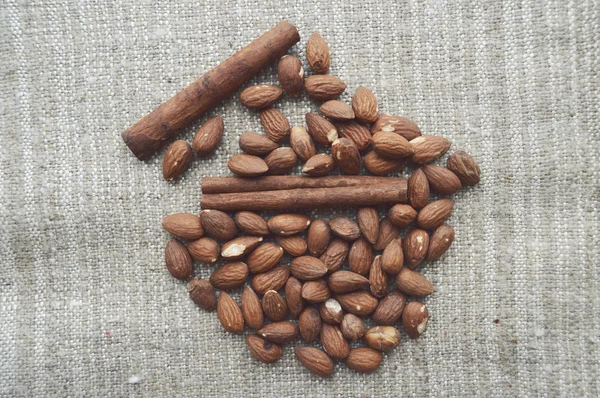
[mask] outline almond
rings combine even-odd
[[[296,166],[297,160],[297,156],[293,150],[289,147],[281,147],[274,150],[266,156],[264,160],[268,167],[268,175],[282,175],[286,174],[292,170]]]
[[[343,316],[343,311],[339,303],[334,299],[331,298],[320,304],[320,310],[319,308],[320,315],[323,321],[328,324],[333,325],[339,324],[342,320]]]
[[[366,169],[372,174],[378,176],[384,176],[399,170],[403,165],[403,161],[398,159],[390,159],[379,156],[375,151],[370,151],[363,157],[363,161]]]
[[[369,280],[363,276],[354,272],[342,270],[341,271],[337,271],[331,274],[328,281],[328,285],[331,290],[335,293],[347,293],[355,291],[363,288],[369,285]]]
[[[364,338],[365,341],[370,347],[379,351],[386,352],[390,351],[397,347],[400,342],[400,333],[397,329],[392,326],[377,326],[370,329],[365,333]]]
[[[356,91],[352,99],[352,107],[358,120],[362,123],[369,124],[374,123],[378,118],[378,107],[376,98],[370,90],[361,86]]]
[[[231,263],[227,263],[217,268],[210,277],[209,282],[215,287],[222,290],[229,290],[236,289],[244,285],[248,275],[248,266],[242,262],[233,262]]]
[[[336,217],[329,220],[329,226],[334,235],[342,239],[349,241],[353,241],[361,237],[359,225],[357,223],[350,219],[346,217]]]
[[[258,294],[265,294],[269,290],[274,290],[278,291],[285,285],[290,275],[289,267],[281,265],[266,272],[254,275],[252,282],[252,286]]]
[[[255,236],[243,236],[229,241],[222,246],[221,251],[221,255],[224,259],[229,260],[236,260],[240,259],[245,256],[251,252],[262,242],[263,238]]]
[[[307,235],[307,244],[309,253],[313,256],[317,257],[324,253],[329,243],[331,235],[330,229],[327,223],[321,220],[316,220],[311,223]]]
[[[319,144],[324,146],[328,146],[338,138],[338,134],[337,130],[333,124],[326,119],[314,113],[306,113],[305,118],[309,133],[315,141]]]
[[[223,119],[220,115],[216,115],[207,120],[199,129],[196,133],[193,140],[192,145],[193,150],[200,156],[207,156],[213,153],[219,145],[222,139],[224,131],[224,126]]]
[[[371,143],[371,135],[369,129],[365,126],[358,123],[352,120],[347,121],[337,121],[335,125],[339,133],[339,135],[352,141],[360,152],[364,152],[368,147]]]
[[[177,140],[169,146],[164,156],[162,169],[163,171],[163,176],[165,180],[173,180],[177,178],[187,170],[193,158],[193,154],[192,149],[186,141],[182,140]]]
[[[230,333],[239,333],[243,331],[244,327],[244,320],[242,312],[239,306],[231,296],[225,292],[221,290],[217,304],[217,315],[221,324],[226,331]]]
[[[188,286],[188,292],[190,297],[194,302],[198,306],[202,308],[207,311],[214,311],[217,305],[217,301],[214,288],[209,282],[199,277],[190,282]]]
[[[305,89],[309,97],[314,100],[321,101],[328,101],[337,98],[342,94],[346,87],[345,82],[338,78],[330,75],[314,75],[305,79]]]
[[[401,318],[406,301],[406,297],[403,293],[394,290],[382,299],[380,301],[373,315],[373,320],[379,325],[394,325]]]
[[[193,261],[188,251],[184,245],[172,237],[167,243],[165,250],[165,260],[167,268],[173,277],[181,280],[185,280],[192,276],[193,270]]]
[[[358,209],[357,214],[357,221],[360,229],[362,233],[366,240],[373,244],[376,242],[379,234],[379,217],[378,213],[376,209],[371,207],[363,207]]]
[[[300,280],[306,281],[311,280],[315,280],[320,278],[324,276],[327,272],[327,268],[324,263],[320,260],[314,257],[308,256],[301,256],[296,258],[291,261],[291,272],[294,276]]]
[[[165,217],[162,221],[163,228],[173,235],[182,239],[189,240],[195,240],[201,238],[204,233],[200,220],[200,218],[192,214],[186,213],[177,213]]]
[[[427,308],[424,304],[414,301],[410,301],[403,310],[402,320],[405,331],[410,338],[418,338],[426,329],[428,321],[428,312]]]
[[[208,237],[204,237],[197,240],[187,243],[187,249],[190,254],[196,261],[208,263],[212,263],[216,262],[219,257],[220,250],[219,245],[216,241]]]
[[[333,157],[342,174],[353,175],[357,175],[360,173],[361,165],[361,159],[359,151],[353,143],[348,138],[338,138],[333,143],[331,148]]]
[[[387,289],[387,280],[388,278],[382,267],[382,262],[380,254],[374,258],[372,264],[370,268],[369,274],[370,290],[373,295],[378,298],[385,296]]]
[[[380,131],[374,134],[371,138],[371,142],[376,153],[381,157],[395,159],[402,159],[410,156],[414,153],[411,144],[403,137],[397,134],[393,133]]]
[[[445,138],[437,136],[420,136],[409,141],[413,149],[413,154],[411,157],[412,162],[419,165],[428,163],[440,157],[446,153],[450,146],[450,142]]]
[[[338,295],[335,297],[344,310],[358,316],[363,317],[372,313],[376,308],[378,304],[378,300],[366,291],[357,291],[350,293]]]
[[[455,174],[456,174],[464,186],[473,186],[478,184],[480,180],[480,168],[472,157],[467,153],[463,151],[455,151],[450,157],[447,162],[447,168]]]
[[[405,259],[405,263],[408,268],[412,270],[416,269],[421,262],[426,258],[428,252],[430,239],[427,231],[420,229],[414,229],[407,234],[403,242],[403,250]]]
[[[319,258],[326,266],[329,273],[334,272],[340,269],[348,254],[348,244],[346,241],[339,239],[334,239],[329,244],[324,252]]]
[[[260,109],[268,107],[274,103],[281,97],[283,90],[277,86],[264,84],[251,86],[242,91],[240,95],[240,100],[248,109]]]
[[[298,335],[298,328],[296,324],[290,322],[284,321],[276,322],[266,325],[257,331],[257,334],[261,336],[267,340],[273,343],[280,344],[286,344],[295,340]]]
[[[296,257],[304,255],[307,249],[307,242],[303,238],[297,235],[282,237],[284,236],[277,236],[276,241],[284,250],[287,253],[291,256]]]
[[[275,321],[283,321],[287,315],[287,305],[285,300],[277,291],[273,290],[269,290],[263,296],[261,305],[264,313],[270,320]]]
[[[322,322],[321,323],[321,318],[317,309],[311,306],[307,306],[300,315],[298,324],[301,337],[306,343],[310,343],[314,341],[320,334]]]
[[[302,297],[302,284],[299,280],[294,277],[289,277],[285,285],[285,296],[288,309],[291,317],[295,319],[298,318],[304,309],[305,305],[304,301]]]
[[[339,120],[350,120],[356,118],[351,106],[345,103],[338,100],[329,100],[320,106],[321,113],[328,117],[332,119]]]
[[[280,346],[270,342],[266,340],[259,336],[251,334],[247,336],[246,341],[250,352],[254,358],[262,362],[267,363],[271,363],[275,362],[281,358],[282,354],[282,350]]]
[[[316,149],[315,144],[312,138],[304,128],[299,126],[294,126],[290,132],[290,146],[301,160],[305,162],[307,161],[316,154]]]
[[[304,70],[301,62],[296,56],[285,55],[278,61],[278,78],[281,85],[286,92],[293,97],[297,97],[301,93],[304,83]]]
[[[407,295],[414,296],[427,296],[435,291],[434,287],[429,280],[418,272],[404,268],[396,275],[396,285],[401,292]]]
[[[362,237],[354,242],[350,250],[349,255],[349,266],[350,270],[358,274],[366,276],[368,275],[372,260],[372,245]]]
[[[378,369],[382,361],[383,357],[381,353],[371,348],[363,347],[359,347],[351,350],[345,362],[348,367],[360,373],[371,373]]]
[[[427,261],[430,262],[436,261],[438,259],[445,253],[453,242],[455,233],[453,227],[447,224],[443,224],[436,229],[432,235],[429,244],[427,256]]]
[[[261,110],[259,114],[260,120],[264,130],[269,139],[275,142],[279,142],[289,134],[290,128],[288,119],[278,110],[274,108],[266,108]]]
[[[229,160],[227,165],[231,172],[240,177],[254,177],[262,175],[269,171],[269,167],[265,161],[259,157],[253,155],[243,154],[239,154],[231,157]]]
[[[420,209],[426,206],[429,200],[430,192],[429,183],[425,174],[422,169],[417,169],[411,176],[408,181],[408,201],[411,206],[415,209]]]
[[[403,268],[404,257],[401,239],[400,237],[393,240],[386,246],[381,256],[381,266],[384,272],[394,275],[398,273]]]
[[[422,169],[426,176],[430,187],[433,191],[443,195],[449,195],[453,194],[462,188],[462,185],[458,177],[451,171],[443,167],[432,165],[425,165]]]
[[[250,328],[257,330],[263,326],[264,322],[264,314],[262,308],[261,303],[256,293],[252,289],[250,286],[246,286],[242,294],[241,299],[241,310],[246,323]]]
[[[377,240],[373,246],[373,249],[380,251],[385,249],[390,242],[398,237],[399,235],[398,229],[396,228],[388,218],[383,218],[380,223],[379,234]]]
[[[314,281],[310,281],[303,284],[302,289],[302,298],[308,302],[313,304],[320,303],[325,301],[331,297],[331,293],[328,288],[327,283],[322,279]]]
[[[417,215],[417,211],[409,205],[403,204],[397,204],[390,209],[388,213],[388,218],[395,226],[400,227],[405,227],[409,225],[416,219]]]
[[[386,114],[382,114],[371,126],[371,133],[374,134],[381,131],[395,133],[400,135],[409,141],[417,137],[421,136],[421,132],[419,128],[415,123],[408,119],[403,117],[390,115]]]
[[[320,337],[321,343],[326,353],[330,355],[333,359],[342,360],[348,356],[350,349],[348,343],[343,336],[338,326],[326,324],[323,324],[321,330]]]
[[[267,136],[259,134],[255,132],[245,132],[239,136],[239,145],[242,150],[248,154],[258,156],[263,156],[268,154],[279,147],[277,143],[268,138]]]
[[[353,314],[345,314],[340,325],[340,329],[343,335],[347,340],[356,341],[363,337],[366,331],[366,327],[364,323],[360,318]]]
[[[251,272],[255,274],[265,272],[273,268],[281,259],[284,253],[281,247],[270,242],[262,244],[258,247],[247,257],[246,262]]]
[[[206,234],[218,240],[226,242],[236,237],[238,233],[235,223],[231,217],[225,213],[218,210],[202,210],[200,214],[200,219]]]
[[[296,356],[303,366],[316,375],[322,377],[328,377],[332,375],[334,370],[334,364],[331,358],[326,353],[319,349],[312,347],[300,347],[295,349]]]
[[[234,218],[234,222],[241,231],[249,235],[262,236],[269,235],[269,231],[266,220],[260,216],[258,214],[246,211],[242,211],[235,214]]]
[[[334,167],[335,163],[334,159],[330,155],[323,153],[317,154],[308,159],[303,168],[302,167],[302,172],[312,177],[319,177],[328,175]]]
[[[324,74],[328,72],[330,65],[330,57],[329,48],[327,44],[319,33],[315,32],[310,37],[306,45],[306,56],[310,66],[313,71],[318,74]]]
[[[299,214],[283,213],[285,214],[280,214],[273,217],[266,223],[273,234],[283,236],[288,236],[297,234],[308,228],[311,222],[311,219],[305,215]]]
[[[430,203],[418,212],[417,221],[420,228],[426,230],[436,228],[444,223],[452,213],[454,201],[449,199],[441,199]]]

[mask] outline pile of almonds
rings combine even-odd
[[[239,177],[254,177],[267,174],[286,174],[296,166],[298,157],[305,163],[301,171],[311,177],[326,176],[337,166],[342,174],[360,174],[363,164],[371,175],[385,175],[398,171],[407,160],[418,167],[408,180],[408,204],[395,204],[381,220],[377,208],[365,207],[357,209],[356,220],[345,217],[336,217],[328,220],[312,219],[304,214],[284,213],[266,219],[256,213],[241,211],[232,216],[217,210],[202,210],[199,216],[181,213],[168,216],[163,220],[163,227],[178,239],[170,239],[165,249],[166,266],[173,276],[184,281],[192,277],[194,260],[204,263],[226,262],[214,270],[208,281],[198,277],[189,283],[189,295],[196,304],[207,311],[217,310],[218,319],[226,331],[239,334],[247,327],[256,331],[247,336],[248,349],[256,359],[268,363],[277,361],[282,355],[282,346],[299,338],[309,344],[319,341],[323,349],[311,345],[294,350],[300,362],[315,374],[326,377],[333,373],[334,361],[342,361],[351,369],[366,373],[376,370],[382,361],[382,353],[398,347],[401,335],[396,326],[401,323],[410,338],[416,338],[426,330],[429,313],[425,305],[413,299],[434,293],[433,284],[416,270],[424,262],[435,262],[447,251],[454,239],[454,229],[445,222],[452,213],[454,201],[446,198],[430,201],[430,191],[442,196],[452,195],[464,186],[478,184],[480,169],[466,152],[457,151],[448,159],[447,167],[428,164],[446,153],[451,144],[444,137],[423,135],[417,125],[406,118],[378,113],[376,97],[363,86],[354,93],[351,106],[335,99],[347,88],[340,79],[325,74],[330,64],[328,45],[316,32],[307,43],[307,59],[315,75],[305,78],[299,58],[287,55],[279,60],[278,73],[281,86],[255,85],[243,91],[240,98],[245,107],[258,110],[266,135],[250,132],[240,135],[239,144],[244,153],[230,158],[227,167]],[[314,113],[306,113],[306,129],[300,126],[290,127],[288,120],[279,110],[271,107],[285,92],[297,97],[304,89],[313,100],[324,101],[319,110],[327,119]],[[203,156],[210,154],[219,144],[223,131],[223,119],[216,115],[202,126],[194,138],[193,151]],[[163,167],[164,178],[175,178],[189,166],[193,153],[186,141],[176,141],[167,151]],[[227,291],[243,289],[240,306]],[[363,340],[367,347],[350,348],[350,342]],[[317,152],[317,145],[331,149],[331,155]],[[368,328],[364,319],[370,317],[376,326]],[[399,229],[413,227],[403,238]],[[279,147],[288,136],[290,147]],[[290,265],[281,264],[286,254]],[[215,288],[221,290],[217,299]]]

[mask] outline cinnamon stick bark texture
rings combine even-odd
[[[391,183],[331,188],[311,188],[252,192],[209,194],[204,194],[201,201],[201,209],[217,209],[223,211],[234,211],[247,210],[251,211],[272,210],[285,210],[349,206],[370,206],[403,203],[407,203],[407,184],[406,179],[397,178],[395,183]]]
[[[300,39],[297,29],[286,21],[283,21],[269,31],[211,70],[140,120],[121,135],[123,139],[133,153],[141,160],[145,159],[166,144],[182,130],[233,93],[242,85],[257,74],[260,70],[280,57]]]

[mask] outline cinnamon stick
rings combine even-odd
[[[121,135],[123,139],[133,153],[141,160],[145,159],[166,144],[182,130],[237,90],[240,86],[253,77],[263,68],[280,57],[300,39],[297,29],[285,21],[283,21],[269,31],[208,72],[140,120]]]

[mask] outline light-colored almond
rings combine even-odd
[[[255,249],[262,242],[263,238],[258,236],[242,236],[234,239],[225,243],[221,248],[221,255],[223,259],[230,260],[236,260],[240,259],[244,257]]]
[[[394,290],[382,299],[380,301],[373,315],[373,320],[379,325],[395,325],[397,321],[401,318],[406,301],[406,296],[401,292]]]
[[[309,253],[313,256],[317,257],[323,254],[327,248],[329,244],[331,237],[331,232],[329,227],[327,223],[321,220],[316,220],[311,223],[307,235],[307,244]]]
[[[408,119],[403,117],[386,114],[382,114],[371,126],[371,133],[374,134],[381,131],[388,132],[392,132],[402,136],[409,141],[417,137],[421,136],[421,132],[419,128],[415,123]]]
[[[297,57],[289,55],[285,55],[278,61],[278,78],[281,85],[286,92],[291,96],[296,97],[301,93],[304,83],[304,69],[301,62]]]
[[[351,106],[341,101],[337,100],[329,100],[320,106],[321,113],[330,118],[336,120],[351,120],[355,118],[354,112]]]
[[[243,232],[249,235],[262,236],[269,235],[269,231],[266,220],[260,216],[258,214],[246,211],[242,211],[235,214],[234,221],[238,228]]]
[[[427,256],[430,239],[427,231],[420,229],[414,229],[408,233],[403,241],[403,249],[405,260],[405,265],[412,270],[416,269]]]
[[[231,157],[229,160],[227,165],[231,172],[240,177],[254,177],[262,175],[269,171],[269,167],[265,161],[259,157],[253,155],[243,154],[239,154]]]
[[[378,109],[377,100],[373,93],[368,88],[360,86],[356,91],[352,99],[352,106],[357,119],[362,123],[369,124],[374,123],[378,118]]]
[[[363,276],[357,273],[349,271],[341,270],[335,272],[331,274],[328,281],[328,285],[331,290],[335,293],[347,293],[359,290],[369,285],[369,280]]]
[[[343,263],[348,255],[349,248],[347,242],[341,239],[336,238],[330,242],[325,251],[319,258],[326,266],[329,272],[335,272],[341,268]]]
[[[415,220],[417,216],[417,212],[412,206],[405,204],[398,204],[389,209],[388,216],[389,220],[397,227],[405,227],[411,224]]]
[[[338,137],[338,132],[334,125],[326,119],[314,113],[306,113],[305,118],[308,130],[309,133],[316,142],[321,145],[326,146],[330,146]]]
[[[289,134],[290,126],[288,119],[278,110],[274,108],[266,108],[260,111],[259,115],[263,128],[269,139],[275,142],[279,142]]]
[[[357,221],[362,234],[365,238],[368,241],[372,244],[376,243],[379,233],[379,217],[378,213],[376,209],[371,207],[363,207],[358,209],[357,214]]]
[[[256,335],[251,334],[247,336],[246,341],[250,352],[254,358],[262,362],[267,363],[271,363],[275,362],[281,358],[282,354],[282,350],[280,346],[276,344],[270,342],[261,337]]]
[[[372,348],[382,352],[387,352],[392,350],[397,347],[400,342],[400,333],[394,326],[375,326],[367,331],[364,336],[365,342]]]
[[[281,259],[284,253],[283,248],[270,242],[266,242],[257,247],[253,252],[248,255],[246,262],[251,272],[255,274],[265,272],[273,268]]]
[[[418,165],[428,163],[440,157],[446,153],[450,146],[450,142],[445,138],[437,136],[429,136],[420,136],[409,141],[413,149],[413,154],[411,157],[412,162]]]
[[[371,139],[372,137],[369,130],[366,126],[360,124],[352,120],[346,121],[336,121],[335,126],[339,133],[339,135],[352,141],[360,152],[364,152],[368,148],[371,143]]]
[[[431,190],[442,195],[449,195],[453,194],[462,188],[462,185],[458,177],[451,171],[446,168],[434,165],[425,165],[422,169],[426,176]]]
[[[187,170],[193,158],[193,154],[192,149],[186,141],[182,140],[177,140],[170,145],[167,150],[164,157],[162,166],[163,176],[165,180],[173,180],[177,178]]]
[[[187,240],[195,240],[201,238],[204,233],[199,217],[195,215],[187,213],[177,213],[165,217],[162,221],[163,228],[175,236]]]
[[[188,251],[184,245],[174,238],[171,238],[167,243],[165,250],[165,257],[166,267],[173,277],[181,280],[185,280],[192,276],[193,270],[193,261]]]
[[[437,260],[446,252],[453,242],[455,233],[453,227],[447,224],[443,224],[436,229],[430,238],[427,256],[427,261],[432,262]]]
[[[310,37],[306,45],[306,56],[312,71],[318,74],[324,74],[328,72],[330,65],[330,54],[328,45],[319,33],[315,32]]]
[[[339,324],[342,320],[343,316],[343,312],[342,308],[338,302],[332,298],[328,298],[325,302],[321,303],[319,310],[320,315],[323,321],[324,322],[331,325],[335,325]]]
[[[362,338],[366,331],[366,327],[364,323],[360,318],[353,314],[345,314],[340,325],[340,329],[344,337],[348,340],[352,341],[356,341]]]
[[[423,304],[415,301],[411,301],[406,306],[403,312],[402,319],[404,328],[407,334],[411,338],[418,338],[426,329],[428,321],[428,312],[427,307]]]
[[[217,288],[223,290],[229,290],[236,289],[244,285],[248,276],[248,266],[242,262],[231,262],[223,265],[214,270],[209,280],[212,285]]]
[[[257,293],[261,294],[265,294],[269,290],[273,290],[278,291],[285,285],[290,273],[289,267],[281,265],[273,268],[266,272],[255,275],[252,280],[252,286]]]
[[[206,234],[220,241],[226,242],[231,240],[237,236],[238,232],[235,223],[231,217],[225,213],[218,210],[202,210],[200,214],[200,220]]]
[[[279,147],[277,143],[273,141],[266,136],[255,132],[245,132],[240,135],[239,140],[239,145],[242,150],[248,154],[258,156],[264,156],[268,154]]]
[[[221,324],[226,331],[230,333],[239,333],[243,331],[244,327],[244,320],[242,312],[236,301],[231,296],[225,292],[221,290],[217,304],[217,315]]]
[[[208,237],[204,237],[197,240],[188,243],[187,246],[188,251],[190,254],[196,261],[208,263],[212,263],[216,262],[219,257],[220,250],[219,245],[216,241]]]
[[[304,128],[300,126],[293,126],[290,132],[290,146],[301,160],[305,162],[307,161],[316,154],[316,149],[315,144],[312,138]]]
[[[290,315],[294,319],[298,318],[304,309],[305,303],[302,297],[302,284],[299,280],[294,277],[289,277],[285,285],[285,295],[286,301]]]
[[[305,281],[315,280],[320,278],[324,276],[327,272],[327,267],[322,261],[317,258],[310,256],[301,256],[292,260],[290,264],[291,266],[291,272],[294,276],[300,280]]]
[[[307,216],[301,214],[283,213],[275,216],[268,220],[267,224],[271,232],[276,235],[283,236],[288,236],[297,234],[303,231],[309,227],[312,220]]]
[[[297,235],[290,236],[277,236],[276,241],[284,250],[287,253],[291,256],[296,257],[304,255],[307,249],[307,243],[301,236]]]
[[[411,206],[415,209],[420,209],[426,206],[429,200],[430,192],[429,183],[425,174],[422,169],[417,169],[411,176],[408,181],[408,201]]]
[[[321,329],[322,323],[320,315],[318,310],[311,306],[307,306],[300,315],[298,324],[299,326],[299,331],[302,338],[306,343],[310,343],[319,337]]]
[[[264,315],[261,304],[260,300],[257,295],[254,291],[250,286],[246,286],[242,294],[241,299],[241,310],[245,321],[247,326],[253,329],[257,330],[261,328],[264,323]]]
[[[188,286],[188,292],[190,297],[194,302],[198,306],[202,308],[207,311],[212,311],[216,309],[217,304],[217,300],[213,286],[206,280],[199,277],[197,277],[190,282]]]
[[[334,364],[331,358],[326,353],[319,349],[312,347],[300,347],[295,349],[296,356],[303,366],[316,375],[325,378],[331,376],[334,370]]]
[[[268,175],[283,175],[288,173],[296,166],[297,162],[297,156],[291,147],[281,147],[274,150],[265,157],[264,160],[268,167]]]
[[[286,344],[295,340],[298,335],[298,329],[297,325],[291,322],[282,321],[280,322],[274,322],[266,325],[257,331],[257,334],[269,341],[278,344]]]
[[[395,239],[399,236],[399,231],[388,218],[383,218],[380,222],[379,234],[377,239],[374,245],[373,244],[373,249],[380,251],[384,250],[391,241]]]
[[[327,283],[322,279],[313,281],[309,281],[303,284],[302,289],[302,295],[303,299],[312,304],[324,302],[331,297],[331,293],[328,288]]]
[[[370,268],[369,274],[370,290],[373,295],[378,298],[384,297],[387,291],[387,286],[388,278],[382,267],[382,257],[383,256],[379,255],[374,258]]]
[[[444,223],[452,213],[454,201],[449,199],[441,199],[430,203],[418,212],[417,221],[420,228],[426,230],[436,228]]]
[[[259,84],[246,88],[240,95],[240,100],[248,109],[262,109],[270,106],[278,100],[283,93],[283,90],[279,87],[273,85]]]
[[[417,272],[404,268],[396,275],[396,285],[401,292],[407,295],[414,296],[427,296],[435,291],[433,284],[425,277]]]
[[[302,169],[302,172],[312,177],[319,177],[328,175],[331,172],[335,165],[335,161],[330,155],[323,153],[317,154],[308,159]]]
[[[223,118],[219,115],[215,115],[206,121],[195,134],[192,144],[192,149],[200,156],[207,156],[213,153],[219,145],[222,139],[224,131],[224,125]]]
[[[457,175],[463,186],[473,186],[478,184],[480,180],[480,168],[473,158],[467,153],[463,151],[455,151],[450,157],[447,162],[447,168]]]
[[[354,242],[350,250],[348,257],[350,270],[356,273],[364,276],[368,276],[372,260],[372,246],[365,238],[360,238]]]
[[[374,134],[371,138],[371,142],[376,153],[382,157],[394,159],[401,159],[409,157],[413,154],[413,150],[411,144],[403,137],[395,133],[381,131]]]
[[[268,290],[264,295],[261,303],[264,314],[272,321],[283,321],[287,315],[287,305],[285,300],[277,291],[273,290]]]
[[[365,347],[352,348],[349,354],[345,361],[346,364],[349,368],[361,373],[372,373],[378,369],[383,359],[383,357],[381,353],[371,348]]]
[[[320,339],[325,352],[330,355],[333,359],[342,360],[348,356],[350,348],[347,342],[338,326],[328,324],[324,323],[321,328]]]
[[[327,75],[314,75],[305,79],[305,89],[309,97],[318,101],[328,101],[337,98],[342,94],[346,87],[345,82],[335,76]]]
[[[374,151],[369,151],[363,158],[363,162],[367,170],[372,174],[378,176],[384,176],[391,173],[395,172],[401,169],[403,165],[403,160],[399,159],[393,159],[385,158],[380,156]]]
[[[340,294],[335,297],[345,311],[349,312],[360,317],[363,317],[371,314],[376,308],[378,304],[378,299],[366,291],[358,291],[345,294]]]
[[[338,237],[345,240],[349,241],[353,241],[361,237],[360,229],[357,223],[347,217],[343,217],[339,216],[329,220],[329,226],[333,234]]]

